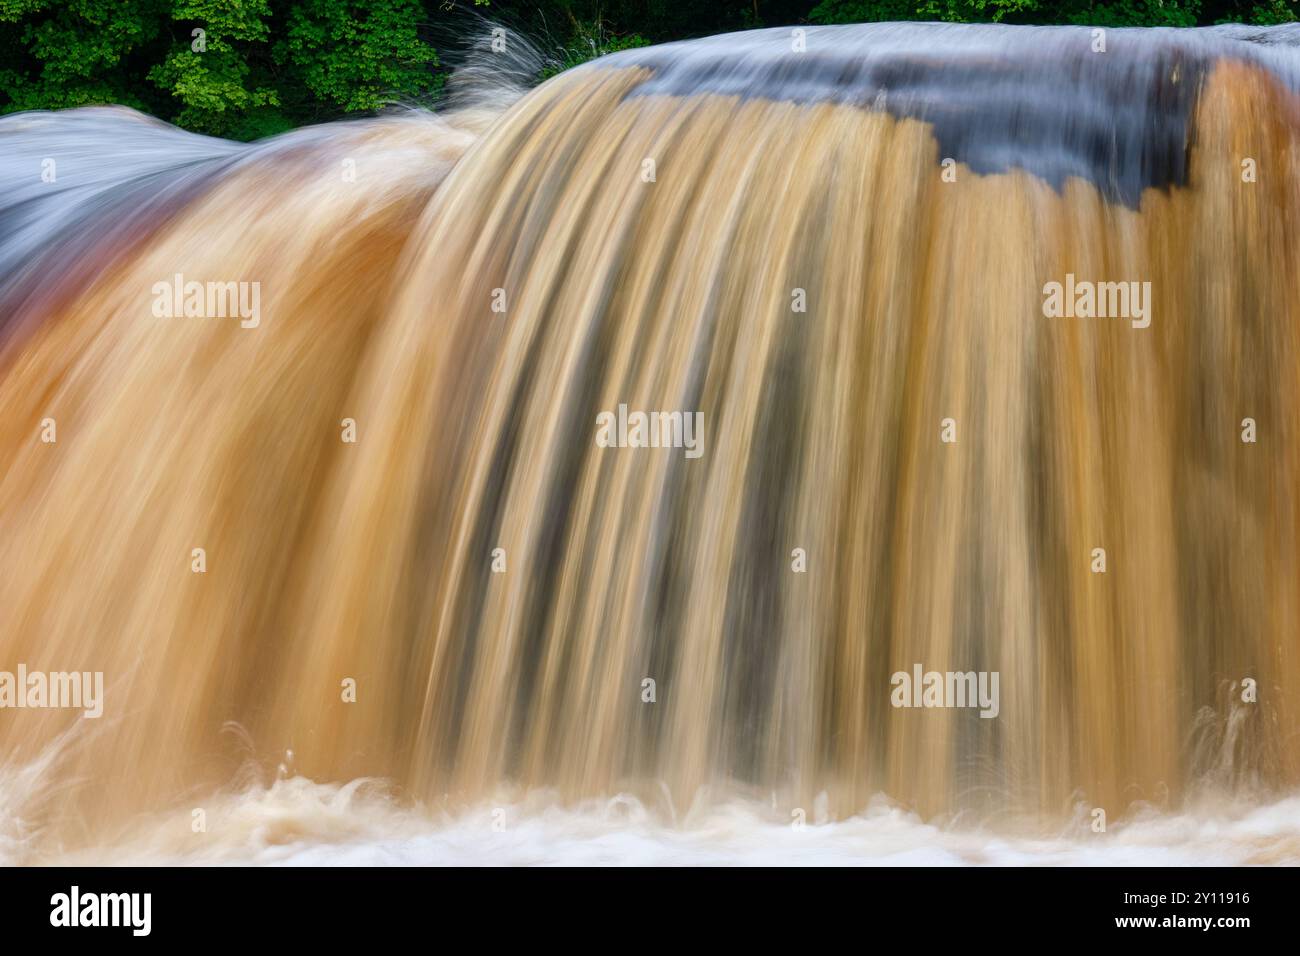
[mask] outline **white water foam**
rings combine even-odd
[[[1065,833],[1053,837],[1005,835],[985,828],[932,825],[880,797],[850,820],[793,826],[762,804],[732,802],[691,814],[678,826],[659,821],[636,800],[624,795],[565,808],[550,794],[534,794],[513,803],[478,805],[453,815],[400,807],[373,781],[359,780],[343,786],[318,784],[297,776],[252,791],[207,802],[205,832],[193,833],[189,810],[143,822],[135,832],[100,849],[59,854],[26,861],[69,865],[546,866],[890,865],[898,866],[1047,865],[1103,866],[1300,865],[1300,794],[1261,805],[1222,806],[1211,812],[1141,813],[1094,834],[1083,816]]]

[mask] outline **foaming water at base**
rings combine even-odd
[[[135,834],[113,844],[39,860],[54,865],[518,866],[767,866],[1123,866],[1300,865],[1300,794],[1263,804],[1223,804],[1177,813],[1138,810],[1103,833],[1093,833],[1083,810],[1066,830],[1053,835],[1009,835],[956,821],[946,825],[926,821],[880,795],[853,817],[820,823],[813,807],[802,826],[784,820],[770,806],[741,799],[704,806],[674,823],[626,793],[564,806],[552,791],[534,791],[499,803],[489,800],[453,814],[401,806],[381,781],[364,778],[342,785],[320,784],[299,776],[205,802],[206,832],[193,832],[189,813],[139,820]]]

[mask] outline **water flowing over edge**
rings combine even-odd
[[[777,858],[798,861],[804,855],[876,862],[1011,862],[1037,857],[1045,861],[1132,862],[1161,842],[1171,862],[1296,862],[1294,798],[1250,810],[1229,801],[1127,820],[1106,851],[1069,838],[995,837],[980,829],[936,828],[860,792],[832,813],[840,822],[794,831],[765,802],[723,802],[680,821],[672,805],[648,813],[645,793],[598,799],[542,789],[532,799],[476,802],[446,819],[389,804],[361,780],[343,787],[290,777],[263,788],[206,803],[235,822],[230,846],[208,857],[279,862],[326,862],[295,835],[355,842],[352,860],[490,862],[495,851],[507,862],[545,862],[548,841],[569,843],[577,862],[612,862],[618,856],[650,862],[755,862]],[[1071,178],[1093,183],[1104,196],[1137,209],[1150,188],[1190,186],[1190,173],[1181,160],[1196,99],[1180,91],[1170,100],[1141,100],[1117,114],[1112,110],[1126,85],[1112,90],[1102,80],[1081,89],[1103,93],[1097,111],[1081,110],[1063,145],[1054,141],[1049,118],[993,108],[1007,99],[979,99],[990,90],[959,84],[965,59],[999,58],[1022,30],[884,26],[808,32],[810,43],[853,49],[868,40],[886,52],[861,73],[846,76],[835,57],[814,59],[799,77],[772,70],[769,45],[789,43],[789,31],[767,31],[618,54],[564,79],[575,100],[584,75],[630,70],[611,101],[653,112],[655,98],[735,95],[798,105],[838,103],[929,123],[940,146],[981,175],[1019,168],[1040,177],[1059,196]],[[68,137],[64,144],[18,137],[13,169],[35,164],[50,148],[78,163],[114,171],[44,197],[29,176],[17,177],[0,204],[0,321],[16,316],[34,324],[42,311],[60,311],[118,264],[122,249],[151,239],[160,222],[246,169],[310,162],[314,149],[334,159],[375,135],[374,154],[405,177],[392,193],[408,189],[429,203],[446,176],[472,184],[473,176],[456,168],[462,156],[506,150],[507,134],[482,117],[458,122],[415,114],[337,128],[319,127],[248,147],[198,138],[111,110],[6,118],[0,132],[11,136],[25,124]],[[1262,65],[1294,92],[1294,29],[1216,28],[1204,31],[1114,31],[1117,53],[1129,39],[1159,49],[1134,61],[1139,86],[1154,84],[1172,64],[1192,63],[1199,85],[1210,65],[1225,55]],[[1067,31],[1049,30],[1029,46],[1034,54],[1010,63],[1012,103],[1069,50],[1084,56]],[[1099,165],[1071,137],[1095,138],[1095,130],[1110,123],[1150,149],[1116,150]],[[167,841],[124,836],[114,854],[168,857]],[[949,56],[941,65],[901,66],[924,40],[928,56]],[[483,819],[500,806],[513,827],[499,834]],[[935,856],[899,854],[909,842],[933,844]],[[4,780],[31,786],[35,763]],[[424,218],[450,220],[450,209],[434,207]],[[4,336],[36,333],[5,321]],[[137,140],[121,136],[127,122],[139,124]],[[1014,141],[997,134],[1028,129],[1034,134]],[[452,596],[468,608],[473,585]],[[442,164],[424,168],[431,151],[441,150]],[[1151,111],[1161,111],[1171,122],[1151,125]],[[412,143],[408,156],[393,151],[402,139]],[[106,144],[122,144],[122,155],[105,154]],[[558,137],[543,154],[556,161]],[[935,116],[939,105],[952,108],[952,116]],[[814,792],[808,818],[819,818]],[[70,277],[58,285],[47,281],[50,274]],[[11,843],[23,859],[21,833]],[[526,124],[519,111],[515,143]],[[0,803],[22,803],[6,793]],[[497,172],[509,170],[499,154]]]

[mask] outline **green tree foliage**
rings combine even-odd
[[[1188,26],[1227,22],[1274,24],[1296,20],[1296,0],[798,0],[0,0],[0,112],[67,108],[95,104],[122,103],[198,131],[236,138],[254,138],[299,125],[370,111],[392,102],[435,103],[447,68],[434,48],[481,29],[484,14],[535,40],[548,61],[539,79],[609,52],[652,43],[765,26],[923,19],[957,22],[1066,23],[1111,26]]]
[[[134,55],[143,47],[157,42],[168,20],[167,5],[163,0],[0,0],[0,101],[6,111],[41,108],[59,108],[115,102],[143,108],[148,104],[147,89],[143,81],[144,66]]]
[[[550,56],[550,63],[542,70],[541,78],[546,78],[582,63],[617,51],[649,45],[645,38],[637,34],[618,36],[609,33],[603,21],[595,20],[590,22],[574,21],[572,36]]]
[[[436,50],[420,33],[428,14],[417,0],[55,0],[0,0],[0,111],[47,109],[116,102],[157,114],[190,129],[225,136],[253,138],[304,123],[374,109],[391,100],[426,102],[442,83]]]
[[[181,104],[174,121],[187,128],[224,135],[262,132],[264,123],[274,127],[272,108],[280,106],[279,95],[260,65],[258,56],[270,37],[268,0],[175,0],[170,11],[173,35],[179,32],[182,44],[174,45],[163,62],[149,71],[147,78]],[[174,29],[194,24],[189,30]]]
[[[303,0],[292,7],[285,28],[285,37],[275,47],[275,60],[291,72],[317,101],[348,112],[376,109],[393,96],[404,98],[428,95],[436,86],[431,68],[439,63],[433,49],[418,37],[417,25],[425,14],[417,0],[389,0],[380,4],[370,0]]]

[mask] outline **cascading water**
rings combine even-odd
[[[608,799],[705,859],[713,851],[688,824],[730,805],[781,848],[792,814],[839,822],[842,845],[866,857],[946,835],[958,858],[978,858],[969,829],[1104,848],[1088,825],[1096,808],[1152,845],[1217,859],[1300,860],[1293,795],[1300,780],[1300,501],[1299,32],[1296,28],[1112,31],[1065,28],[873,26],[754,32],[625,52],[561,74],[498,113],[407,114],[313,128],[248,146],[193,136],[115,108],[3,117],[0,133],[0,671],[103,673],[102,717],[50,706],[0,709],[0,857],[22,862],[119,853],[207,858],[399,834],[434,857],[451,852],[419,820],[480,820],[498,802],[584,828],[582,808]],[[995,707],[941,707],[899,682],[914,671],[997,675]],[[676,447],[625,447],[639,411],[690,432]],[[1218,813],[1236,813],[1231,849],[1187,834]]]

